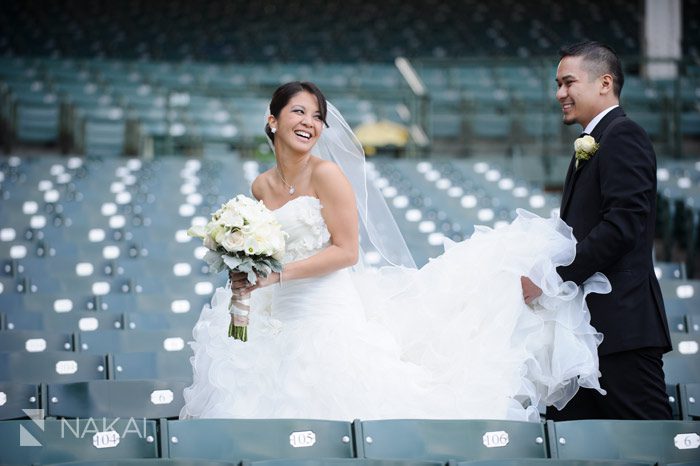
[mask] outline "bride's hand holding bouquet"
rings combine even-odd
[[[260,280],[273,279],[282,269],[281,259],[285,251],[285,243],[286,235],[270,210],[260,201],[256,201],[244,195],[238,195],[227,202],[211,216],[211,220],[205,226],[194,226],[187,231],[189,235],[203,240],[203,244],[208,250],[204,258],[212,272],[229,271],[233,293],[229,307],[233,319],[229,328],[229,336],[247,342],[247,330],[250,292]],[[244,277],[250,286],[240,287],[240,277]]]

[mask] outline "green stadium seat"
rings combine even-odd
[[[14,465],[41,464],[86,460],[129,458],[158,458],[158,438],[156,430],[156,421],[141,419],[102,419],[24,420],[12,420],[0,421],[0,463],[7,466]]]
[[[126,133],[126,121],[122,119],[105,119],[89,118],[84,123],[83,131],[84,139],[81,147],[86,155],[95,156],[119,156],[124,155],[125,151]]]
[[[471,130],[477,137],[503,140],[507,140],[511,134],[511,117],[507,114],[493,114],[479,113],[472,116],[469,123],[470,123]]]
[[[100,330],[89,332],[76,332],[76,349],[83,352],[100,353],[145,352],[169,351],[178,352],[187,349],[186,343],[191,337],[191,329],[182,329],[178,330],[135,330],[131,331],[117,330]]]
[[[192,352],[188,351],[166,352],[138,352],[110,354],[108,358],[108,367],[109,379],[120,380],[138,380],[151,379],[192,382],[192,369],[189,359]]]
[[[687,279],[685,264],[678,262],[663,262],[657,261],[654,265],[654,269],[658,280],[683,280]]]
[[[686,420],[700,420],[700,382],[696,383],[691,383],[679,384],[680,408],[682,418]]]
[[[123,317],[121,313],[115,312],[73,311],[65,313],[47,312],[15,311],[5,313],[5,328],[9,330],[28,330],[62,332],[72,332],[105,329],[123,328]]]
[[[177,417],[184,403],[183,391],[186,386],[185,382],[153,380],[125,381],[109,380],[95,380],[93,381],[57,384],[53,383],[47,385],[47,415],[53,417],[70,417],[145,418],[153,419]]]
[[[631,112],[629,116],[644,129],[652,140],[657,140],[664,137],[667,133],[666,122],[662,113],[658,112]]]
[[[59,132],[59,117],[60,109],[58,103],[37,104],[39,103],[28,104],[20,103],[17,107],[16,111],[17,113],[15,127],[17,140],[22,142],[41,143],[54,143],[58,142]]]
[[[4,353],[0,352],[0,381],[8,381],[26,383],[75,382],[81,381],[105,379],[107,375],[107,368],[105,355],[97,355],[62,351],[64,352],[50,352],[32,353],[22,352]]]
[[[700,382],[700,354],[675,354],[669,353],[663,356],[663,367],[665,375],[666,384],[692,383]]]
[[[650,461],[667,463],[697,460],[700,456],[700,422],[686,421],[578,420],[579,421],[548,422],[551,456],[555,458],[570,459],[620,459]]]
[[[311,459],[292,459],[287,458],[280,459],[253,461],[242,461],[241,466],[444,466],[446,462],[434,461],[428,461],[404,459],[398,459],[384,460],[360,458],[333,458]]]
[[[681,397],[678,384],[666,384],[666,391],[671,408],[672,414],[672,419],[676,420],[678,419],[682,419],[681,408]]]
[[[0,351],[7,352],[19,351],[20,352],[67,351],[73,351],[73,336],[69,333],[59,333],[36,331],[2,331],[0,334]]]
[[[140,330],[157,330],[186,329],[191,331],[199,317],[198,310],[193,310],[189,302],[180,301],[174,304],[172,302],[168,309],[165,309],[166,312],[130,312],[125,314],[125,328],[131,330],[135,329]],[[171,312],[174,307],[180,313]],[[185,307],[180,309],[181,305]]]
[[[551,459],[553,458],[544,459],[516,458],[518,459],[494,460],[481,460],[469,461],[451,462],[449,466],[656,466],[656,462],[650,462],[625,460],[591,460],[569,459]]]
[[[700,332],[700,314],[686,314],[686,319],[687,331],[692,333],[696,333]]]
[[[700,135],[700,113],[696,111],[697,112],[686,112],[681,115],[681,134],[685,136],[696,136]]]
[[[356,437],[362,448],[359,456],[375,459],[403,458],[429,460],[446,461],[451,459],[458,460],[521,458],[547,458],[547,450],[544,424],[526,422],[486,420],[378,420],[374,421],[363,421],[356,426]]]
[[[188,459],[151,458],[145,459],[132,459],[93,460],[69,462],[63,463],[51,463],[51,466],[195,466],[239,466],[238,463],[221,461],[215,461],[197,460],[196,463]]]
[[[250,461],[279,458],[291,459],[314,458],[354,458],[355,454],[352,438],[352,426],[350,422],[315,420],[291,419],[198,419],[167,421],[160,425],[168,444],[163,445],[163,455],[172,458],[199,458],[213,460],[241,461],[245,459]]]
[[[26,409],[40,409],[40,398],[39,385],[9,381],[0,382],[0,420],[27,418],[29,416],[23,411]]]

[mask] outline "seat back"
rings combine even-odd
[[[686,420],[700,420],[700,383],[687,383],[685,384],[679,384],[680,412],[682,418]]]
[[[146,352],[118,353],[110,354],[108,358],[109,364],[109,378],[116,380],[138,380],[151,379],[183,381],[192,383],[192,369],[189,359],[191,355],[191,350],[173,352]]]
[[[670,353],[663,356],[663,366],[666,383],[671,384],[687,383],[700,382],[700,354],[672,354]]]
[[[158,458],[158,450],[156,428],[156,422],[143,419],[99,419],[28,420],[4,421],[0,423],[0,437],[2,444],[0,451],[0,464],[12,465],[41,464],[85,460],[123,458]]]
[[[198,458],[233,461],[270,459],[279,458],[297,459],[304,458],[351,458],[356,455],[352,440],[352,426],[350,422],[318,420],[291,419],[197,419],[168,421],[161,425],[161,430],[167,429],[167,456],[171,458]]]
[[[25,418],[27,415],[24,410],[27,409],[39,409],[40,403],[39,384],[29,384],[13,382],[0,382],[0,420]]]
[[[356,433],[363,448],[362,455],[367,458],[382,459],[405,458],[446,461],[452,459],[519,458],[547,458],[544,425],[539,423],[487,420],[378,420],[361,422]]]
[[[17,352],[69,351],[73,351],[73,338],[71,333],[55,333],[36,331],[5,331],[0,334],[0,351]]]
[[[613,420],[576,420],[578,421],[548,422],[552,453],[552,457],[567,459],[628,459],[661,462],[680,462],[696,460],[700,457],[700,422],[688,421]]]
[[[146,418],[153,419],[177,417],[184,403],[183,391],[186,386],[185,382],[153,380],[144,380],[138,381],[97,380],[93,381],[57,384],[47,384],[47,415],[53,417],[95,417]]]
[[[106,359],[105,355],[64,352],[43,352],[39,353],[0,353],[0,381],[9,381],[27,383],[74,382],[81,381],[105,379],[107,374]]]

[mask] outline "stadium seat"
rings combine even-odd
[[[107,375],[107,368],[105,355],[101,355],[69,352],[52,352],[33,353],[23,352],[4,353],[0,352],[0,381],[8,381],[26,383],[37,383],[70,382],[105,379]]]
[[[665,262],[657,261],[654,265],[654,269],[658,280],[675,279],[684,280],[688,278],[687,277],[685,268],[685,264],[676,262]]]
[[[681,402],[679,388],[678,384],[666,384],[666,391],[671,408],[672,414],[672,419],[679,420],[677,419],[682,419],[681,408]]]
[[[196,464],[196,466],[239,466],[239,463],[220,461],[214,461],[198,460],[194,463],[188,459],[153,458],[145,459],[135,459],[131,458],[129,459],[97,460],[80,461],[61,463],[51,463],[51,466],[192,466]]]
[[[689,383],[700,382],[700,354],[677,354],[669,353],[663,356],[663,366],[666,383],[670,384]]]
[[[95,156],[120,156],[125,154],[127,122],[123,119],[89,118],[84,123],[83,130],[84,138],[82,148],[86,155]]]
[[[297,459],[306,458],[354,458],[355,454],[352,438],[352,426],[350,422],[311,420],[283,419],[198,419],[188,420],[165,421],[161,425],[161,430],[167,440],[167,445],[163,445],[163,455],[172,458],[199,458],[215,460],[240,461],[245,459],[249,461],[279,458]]]
[[[678,421],[584,420],[576,421],[548,422],[551,456],[555,458],[570,459],[620,459],[649,461],[671,463],[697,460],[700,456],[700,422],[688,421]]]
[[[190,331],[198,319],[199,315],[197,311],[192,309],[189,301],[183,300],[171,302],[171,306],[163,312],[130,312],[125,314],[125,328],[131,330],[161,330],[186,329]]]
[[[26,330],[45,331],[49,330],[60,333],[65,332],[87,331],[101,329],[114,329],[123,328],[123,318],[122,313],[81,311],[75,311],[64,313],[47,312],[16,311],[5,313],[5,328],[9,330]]]
[[[686,383],[684,384],[679,384],[680,410],[682,418],[686,420],[700,420],[700,383]]]
[[[19,351],[33,352],[54,351],[73,351],[73,336],[69,333],[33,331],[25,331],[15,330],[13,331],[4,331],[0,332],[0,351],[6,352]]]
[[[153,379],[173,381],[182,381],[191,383],[192,377],[192,369],[189,359],[191,355],[190,349],[186,351],[168,352],[138,352],[110,354],[108,358],[108,367],[109,379],[118,380],[136,380]]]
[[[687,331],[691,333],[696,333],[700,332],[700,314],[687,314],[686,317],[686,321]]]
[[[158,438],[156,430],[156,421],[141,419],[101,419],[25,420],[12,420],[0,421],[0,464],[8,465],[42,464],[86,460],[129,458],[158,458]]]
[[[41,405],[39,388],[39,384],[29,384],[10,381],[0,382],[0,420],[15,419],[25,418],[29,416],[23,411],[26,409],[39,409]]]
[[[37,103],[29,104],[20,103],[17,108],[17,120],[15,123],[17,135],[17,139],[22,142],[43,143],[57,143],[59,134],[59,106],[56,100],[51,103],[41,104]]]
[[[191,329],[186,329],[153,331],[139,330],[128,331],[120,330],[100,330],[89,332],[76,332],[76,349],[83,352],[100,353],[145,352],[171,351],[176,352],[187,349],[186,342],[191,338]]]
[[[183,391],[186,386],[184,382],[152,380],[126,381],[107,380],[96,380],[92,381],[58,384],[54,383],[47,385],[47,415],[53,417],[101,417],[114,418],[143,417],[152,419],[177,417],[184,403]]]
[[[544,424],[512,421],[474,420],[379,420],[375,421],[363,421],[356,425],[356,438],[361,439],[357,444],[363,446],[359,456],[376,459],[406,458],[415,459],[445,461],[451,459],[462,460],[495,458],[547,458],[547,450]]]
[[[283,459],[264,460],[254,461],[242,461],[240,466],[444,466],[446,462],[403,459],[381,460],[376,459],[356,458],[334,458],[312,459],[292,459],[287,458]]]
[[[658,463],[652,462],[625,460],[609,460],[611,459],[599,460],[565,459],[553,459],[551,458],[545,459],[516,458],[518,459],[483,460],[451,462],[449,466],[654,466]]]
[[[511,126],[512,122],[510,116],[506,114],[485,114],[481,113],[474,115],[470,121],[471,130],[475,136],[484,138],[502,140],[506,141],[511,135]]]

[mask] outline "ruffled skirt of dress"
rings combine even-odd
[[[469,240],[451,245],[445,253],[418,270],[390,267],[358,273],[345,270],[315,279],[298,280],[254,292],[248,343],[227,338],[229,291],[220,287],[194,327],[193,385],[187,388],[181,417],[363,419],[412,418],[449,419],[505,419],[537,421],[545,405],[564,406],[580,387],[599,389],[597,347],[603,339],[590,324],[590,315],[584,299],[587,292],[609,293],[609,282],[600,274],[591,277],[582,288],[561,281],[555,267],[572,262],[576,244],[569,227],[556,217],[544,219],[521,210],[515,222],[497,230],[478,228]],[[545,292],[532,307],[523,303],[520,276],[529,275]]]

